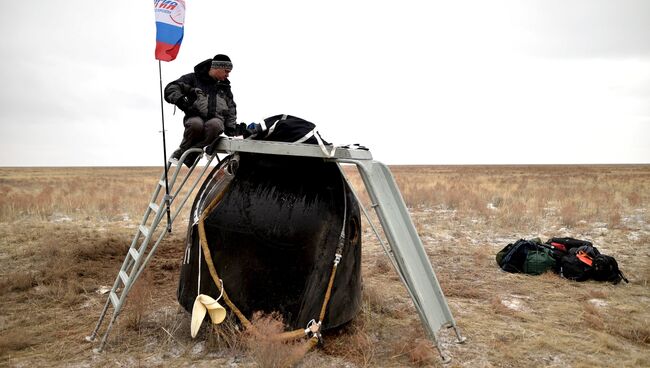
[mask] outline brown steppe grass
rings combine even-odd
[[[588,166],[395,166],[392,170],[460,330],[468,341],[457,345],[452,331],[440,331],[439,340],[453,362],[444,365],[428,340],[412,302],[364,217],[363,227],[363,306],[359,315],[342,329],[324,334],[324,344],[297,359],[294,345],[254,339],[242,332],[231,316],[222,325],[211,328],[205,323],[196,339],[190,338],[188,314],[178,307],[175,297],[180,265],[183,255],[190,200],[132,292],[102,354],[92,353],[93,344],[83,340],[92,331],[107,296],[98,294],[99,287],[112,285],[160,174],[160,168],[0,168],[0,345],[0,366],[66,366],[83,367],[188,366],[271,367],[291,364],[301,367],[645,367],[650,366],[650,216],[650,165],[596,165]],[[530,276],[501,272],[493,258],[498,250],[520,238],[549,237],[569,236],[592,241],[603,253],[614,256],[631,283],[570,282],[552,273]],[[271,334],[282,329],[282,322],[273,316],[258,316],[256,323]],[[345,170],[367,209],[369,202],[357,173],[350,166]]]

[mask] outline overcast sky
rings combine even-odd
[[[247,123],[282,112],[316,122],[324,138],[337,144],[360,143],[370,148],[375,159],[390,164],[517,164],[650,163],[650,0],[525,1],[349,1],[248,1],[186,0],[185,38],[176,61],[162,64],[163,85],[192,70],[195,64],[220,52],[230,55],[235,67],[230,77],[238,109],[238,120]],[[0,68],[0,166],[32,166],[163,165],[158,62],[154,59],[155,27],[153,1],[35,0],[3,1],[0,25],[2,34]],[[177,147],[182,135],[182,116],[165,103],[168,153]]]

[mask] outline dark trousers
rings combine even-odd
[[[224,124],[221,118],[213,118],[206,121],[200,117],[192,117],[185,120],[184,123],[185,128],[182,140],[179,147],[184,151],[190,148],[202,148],[212,143],[224,130]]]

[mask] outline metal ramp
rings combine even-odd
[[[348,160],[342,159],[338,162],[348,162],[356,165],[360,174],[389,243],[390,249],[381,244],[391,260],[411,297],[428,334],[435,344],[444,362],[449,362],[450,358],[444,355],[437,333],[442,327],[453,328],[455,332],[459,343],[465,342],[465,338],[461,336],[460,331],[455,322],[426,253],[397,186],[388,167],[382,163],[372,160]],[[382,238],[377,234],[380,244]],[[367,212],[363,208],[364,213],[368,216]],[[368,217],[368,222],[372,223]]]
[[[373,225],[364,207],[359,203],[410,295],[427,333],[435,345],[444,361],[450,361],[443,353],[438,337],[438,332],[442,327],[453,328],[460,343],[464,341],[453,317],[425,251],[399,190],[387,166],[374,160],[368,150],[362,149],[289,143],[222,138],[214,144],[215,151],[187,195],[191,194],[194,188],[217,153],[247,152],[252,153],[311,157],[315,157],[333,161],[338,164],[347,163],[356,165],[388,241],[389,247],[385,246]],[[139,229],[114,285],[94,331],[86,340],[95,340],[109,305],[113,305],[114,313],[100,345],[96,350],[101,351],[105,345],[107,336],[124,303],[129,290],[150,259],[165,233],[164,230],[149,252],[145,260],[141,262],[155,228],[160,222],[167,208],[164,200],[157,208],[150,206],[145,213],[143,223],[145,223],[149,213],[155,209],[156,216],[147,234],[139,249],[135,245],[143,232]],[[186,201],[186,197],[171,218],[172,223]],[[173,199],[179,193],[187,178],[185,178],[172,197]],[[176,180],[178,168],[170,182],[171,187]],[[124,285],[120,296],[118,291],[119,285]],[[158,192],[165,185],[158,183]],[[151,202],[155,200],[158,193],[156,192]],[[188,174],[194,169],[195,163]]]

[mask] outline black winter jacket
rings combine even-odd
[[[167,102],[174,104],[180,107],[185,113],[184,121],[191,117],[199,116],[205,119],[217,118],[221,118],[224,123],[226,134],[231,135],[235,128],[237,116],[236,107],[231,89],[229,80],[219,81],[212,78],[208,74],[211,64],[211,59],[208,59],[194,66],[194,72],[185,75],[167,85],[164,92],[164,97]],[[179,102],[183,96],[191,96],[192,106],[184,106]],[[203,97],[199,91],[199,97],[196,98],[197,88],[202,91]],[[207,96],[207,110],[204,102]]]

